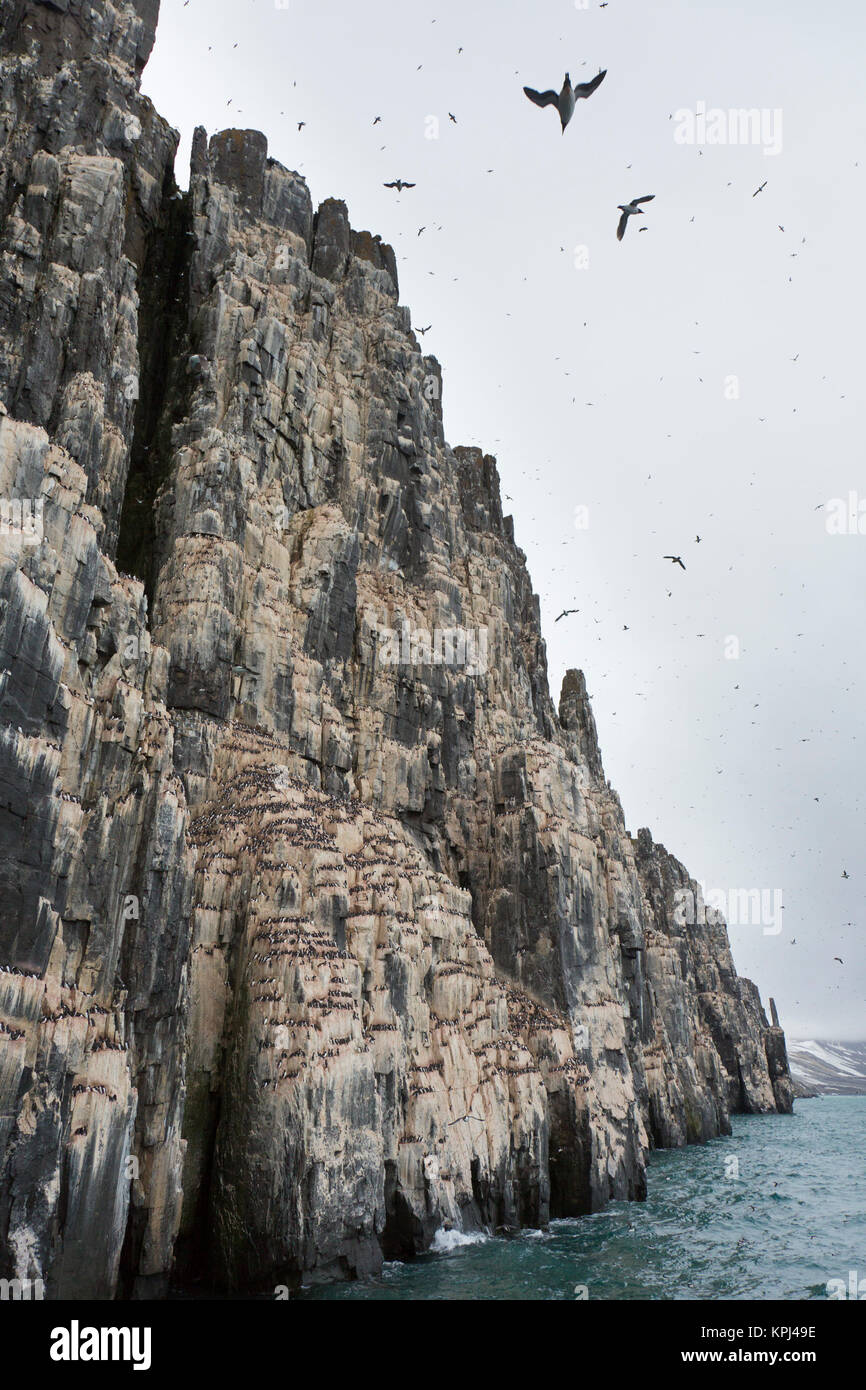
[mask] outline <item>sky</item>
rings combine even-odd
[[[866,1039],[866,860],[864,849],[866,486],[863,417],[864,172],[866,9],[861,0],[760,0],[725,5],[693,0],[556,0],[411,3],[399,0],[163,0],[159,32],[142,88],[181,134],[177,179],[186,188],[193,127],[263,129],[272,156],[307,179],[315,206],[329,196],[347,201],[353,227],[379,233],[397,252],[402,300],[443,366],[446,438],[496,455],[503,493],[540,600],[554,700],[568,666],[586,672],[607,775],[620,794],[630,832],[646,825],[727,912],[736,967],[775,999],[789,1038]],[[530,104],[521,87],[560,89],[565,71],[584,82],[604,67],[607,77],[561,135],[557,111]],[[649,193],[655,197],[617,242],[618,204]],[[397,177],[417,183],[401,195],[382,186]],[[728,112],[759,111],[745,130]]]

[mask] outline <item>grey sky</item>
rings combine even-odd
[[[828,535],[822,503],[856,492],[866,514],[862,412],[864,179],[866,9],[859,0],[749,0],[748,5],[617,0],[581,8],[570,0],[441,0],[429,5],[387,0],[289,0],[162,0],[162,22],[143,88],[183,135],[177,177],[185,187],[192,127],[263,129],[274,157],[307,177],[315,204],[332,195],[347,200],[353,225],[380,233],[398,253],[402,296],[443,366],[446,434],[452,444],[478,444],[497,456],[506,500],[541,600],[554,698],[567,665],[586,670],[608,776],[621,796],[631,831],[645,824],[708,888],[782,890],[783,931],[766,935],[760,922],[729,926],[737,967],[775,997],[790,1036],[866,1037],[866,948],[863,937],[864,581],[866,534]],[[781,110],[781,152],[769,156],[759,144],[677,144],[678,110],[706,108]],[[561,137],[556,112],[531,106],[521,86],[560,87],[564,71],[583,82],[604,66],[609,75]],[[617,204],[650,192],[645,233],[634,218],[622,243],[616,242]],[[418,183],[399,197],[381,184],[398,176]],[[739,639],[739,659],[725,658],[725,640]],[[587,530],[574,525],[578,506],[589,507]],[[557,612],[577,605],[579,614],[554,624]],[[661,558],[681,554],[686,573]]]

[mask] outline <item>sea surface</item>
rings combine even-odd
[[[554,1221],[547,1232],[527,1232],[508,1238],[439,1233],[434,1250],[407,1264],[388,1264],[380,1277],[369,1281],[307,1288],[298,1297],[311,1300],[414,1300],[727,1299],[827,1300],[829,1279],[843,1280],[847,1290],[853,1270],[866,1295],[866,1097],[826,1097],[796,1101],[794,1116],[733,1117],[733,1135],[703,1145],[651,1155],[646,1203],[613,1202],[604,1212],[574,1220]]]

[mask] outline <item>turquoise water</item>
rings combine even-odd
[[[794,1116],[733,1117],[734,1135],[699,1146],[652,1154],[646,1203],[615,1203],[598,1215],[552,1223],[549,1232],[486,1239],[422,1257],[410,1263],[389,1265],[375,1281],[306,1289],[301,1299],[420,1300],[574,1300],[576,1285],[585,1285],[589,1299],[826,1299],[829,1279],[849,1280],[850,1270],[866,1281],[866,1097],[831,1097],[797,1102]]]

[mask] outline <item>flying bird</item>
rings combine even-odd
[[[432,326],[432,324],[425,327],[418,327],[415,331],[420,335],[425,335],[429,331]]]
[[[678,565],[685,571],[686,567],[680,556],[666,555],[662,557],[669,560]]]
[[[850,877],[847,871],[848,870],[843,870],[842,875],[841,875],[843,879],[847,879]]]
[[[396,189],[399,193],[405,188],[413,188],[417,185],[413,182],[409,182],[398,179],[384,184],[383,187]]]
[[[552,105],[557,108],[563,134],[573,115],[577,100],[589,98],[602,82],[606,74],[606,70],[602,70],[589,82],[572,86],[569,74],[566,72],[562,90],[558,93],[551,89],[541,92],[525,86],[523,89],[526,96],[535,104],[541,107]]]
[[[617,205],[622,214],[617,230],[617,239],[621,241],[625,233],[629,217],[635,215],[643,215],[640,205],[647,202],[652,201],[655,195],[645,195],[645,196],[633,199],[629,204],[623,205]]]
[[[752,196],[755,197],[760,193],[761,193],[766,186],[768,181],[764,181],[754,192]]]
[[[565,610],[555,619],[555,623],[561,620],[561,618],[571,615],[572,614],[577,613],[581,610],[575,609]]]
[[[833,957],[834,961],[844,965],[844,961],[840,957],[836,956]]]

